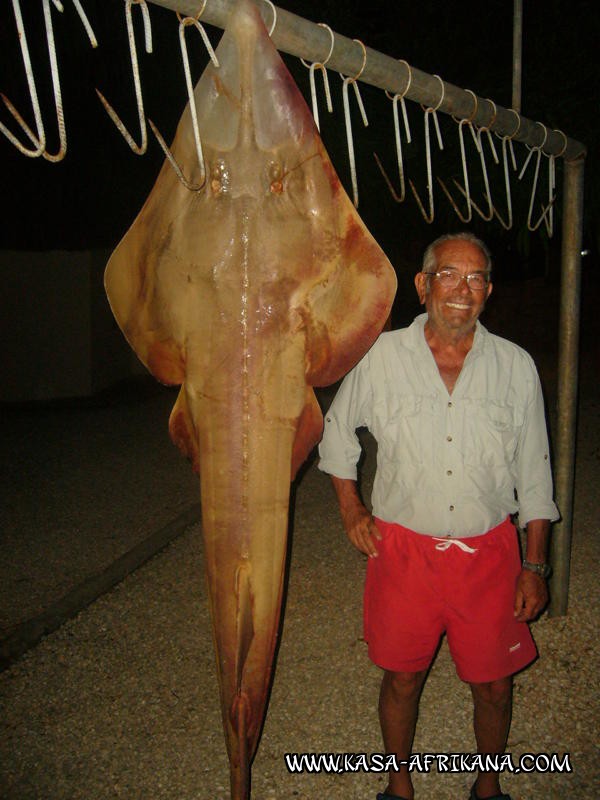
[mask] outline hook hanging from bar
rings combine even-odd
[[[316,69],[321,71],[323,78],[324,88],[326,100],[326,106],[329,113],[333,112],[331,96],[326,66],[333,52],[335,41],[335,36],[330,26],[324,23],[318,23],[318,25],[327,29],[331,38],[330,49],[325,59],[321,62],[314,62],[309,65],[305,60],[301,58],[302,64],[309,69],[309,76],[313,116],[317,128],[320,132],[320,126],[319,113],[317,101],[315,78],[314,74]]]
[[[117,114],[101,92],[96,88],[96,92],[105,109],[133,152],[142,156],[147,150],[147,133],[137,55],[131,9],[132,4],[140,5],[143,17],[145,38],[145,49],[148,54],[152,53],[152,36],[149,11],[145,0],[125,0],[125,8],[126,22],[129,40],[130,55],[139,119],[141,138],[140,145],[137,145],[133,138]]]
[[[494,215],[494,208],[490,190],[488,172],[482,135],[486,132],[493,159],[497,165],[499,162],[497,152],[491,135],[490,128],[496,117],[496,108],[495,104],[491,99],[486,100],[493,106],[493,114],[488,124],[479,128],[477,134],[477,147],[479,154],[482,173],[484,184],[484,198],[488,207],[488,212],[483,212],[480,207],[476,204],[472,197],[470,197],[470,205],[484,221],[490,222]],[[455,184],[461,193],[466,198],[466,190],[455,180]]]
[[[511,144],[511,138],[505,135],[502,139],[502,160],[504,176],[506,200],[507,206],[507,221],[504,220],[495,206],[493,210],[495,216],[505,230],[510,230],[513,224],[512,201],[508,163],[507,143]],[[513,164],[514,162],[514,152],[513,154]]]
[[[513,140],[520,130],[521,124],[521,115],[513,109],[506,109],[515,115],[517,119],[517,126],[512,133],[504,135],[495,132],[495,135],[501,140],[505,138],[508,140],[508,145],[510,152],[512,167],[513,171],[517,172],[518,170],[514,149]]]
[[[500,137],[502,142],[502,158],[507,208],[507,221],[502,217],[494,205],[494,214],[502,226],[506,230],[511,230],[513,223],[512,198],[511,194],[510,177],[508,162],[508,151],[510,147],[510,152],[513,171],[517,171],[517,167],[512,139],[520,131],[521,123],[521,116],[513,109],[509,109],[517,116],[517,126],[514,131],[510,134]]]
[[[361,46],[363,55],[363,61],[361,67],[358,72],[354,77],[347,77],[340,75],[343,81],[343,100],[348,149],[353,193],[353,202],[357,209],[359,201],[355,159],[352,129],[350,113],[348,90],[349,85],[352,84],[361,114],[364,126],[368,126],[368,121],[357,82],[364,70],[366,65],[367,57],[365,45],[358,39],[352,40]]]
[[[528,230],[535,232],[544,220],[549,237],[551,237],[553,232],[553,205],[557,195],[554,194],[555,184],[555,171],[554,156],[548,156],[549,160],[548,180],[549,194],[549,203],[545,208],[542,203],[542,213],[536,223],[532,223],[532,217],[539,174],[542,152],[548,136],[548,129],[543,123],[537,122],[544,130],[544,138],[540,145],[532,147],[528,145],[529,153],[524,163],[520,173],[517,179],[522,180],[534,152],[536,153],[536,162],[528,212],[527,223]]]
[[[180,47],[184,69],[195,142],[197,156],[200,172],[199,183],[193,183],[184,176],[181,169],[154,123],[148,118],[148,122],[158,142],[182,184],[190,191],[198,191],[204,186],[206,177],[204,160],[198,124],[198,119],[195,101],[193,85],[185,36],[186,27],[193,25],[199,32],[207,49],[211,61],[215,67],[219,69],[219,63],[206,32],[199,19],[206,5],[205,0],[196,17],[188,17],[182,18],[178,12]]]
[[[440,82],[442,90],[440,99],[436,106],[424,108],[424,122],[426,151],[427,173],[427,186],[429,202],[429,212],[427,215],[423,204],[416,190],[412,180],[409,179],[409,184],[422,215],[425,221],[429,224],[433,222],[435,213],[434,206],[430,134],[429,118],[433,117],[438,143],[439,149],[443,151],[443,144],[437,116],[437,111],[443,102],[445,91],[444,83],[439,75],[434,75]]]
[[[463,127],[467,124],[477,149],[479,149],[477,138],[474,130],[472,122],[476,115],[478,110],[478,99],[474,92],[468,89],[464,90],[473,96],[474,103],[474,107],[471,115],[467,118],[459,120],[453,117],[454,121],[458,123],[459,139],[464,186],[465,190],[464,195],[467,202],[467,210],[464,217],[458,207],[450,192],[442,179],[436,176],[437,180],[460,220],[464,223],[470,222],[472,218],[472,209],[465,147],[464,140]],[[457,186],[460,190],[460,186],[454,181]]]
[[[553,234],[554,212],[554,203],[556,199],[555,188],[556,188],[555,177],[555,160],[563,155],[567,148],[568,144],[568,140],[563,131],[556,129],[555,132],[559,133],[563,136],[564,144],[562,150],[556,155],[548,154],[549,162],[549,180],[548,184],[549,194],[549,203],[542,215],[546,229],[549,238],[552,238]]]
[[[411,135],[406,106],[404,98],[409,89],[412,82],[412,70],[409,64],[404,60],[400,60],[406,67],[409,73],[407,84],[402,93],[391,96],[387,90],[385,92],[387,97],[393,101],[393,116],[398,169],[400,182],[400,195],[396,192],[376,152],[373,153],[374,157],[395,202],[402,203],[405,199],[405,180],[401,138],[398,107],[398,102],[400,102],[402,110],[405,132],[407,143],[411,143]]]

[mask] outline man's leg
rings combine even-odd
[[[398,762],[409,759],[412,747],[418,713],[419,699],[427,671],[413,672],[394,672],[385,670],[382,682],[379,700],[379,716],[386,753],[395,754]],[[405,766],[398,772],[390,772],[388,785],[385,791],[410,800],[413,800],[414,792],[410,774]]]
[[[492,682],[470,684],[474,702],[474,730],[479,754],[502,754],[505,750],[511,720],[512,702],[512,675]],[[475,786],[477,797],[482,800],[501,793],[498,773],[494,772],[479,773]]]

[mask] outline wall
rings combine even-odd
[[[119,381],[145,371],[131,351],[113,318],[103,288],[103,271],[111,251],[62,251],[42,252],[0,251],[0,273],[2,284],[0,314],[0,363],[2,371],[0,402],[29,402],[90,395]]]

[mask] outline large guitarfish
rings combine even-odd
[[[267,34],[257,9],[247,0],[235,7],[216,53],[221,67],[207,66],[194,92],[206,166],[206,182],[198,193],[184,188],[166,161],[149,198],[107,265],[105,283],[112,310],[128,341],[149,370],[165,384],[183,384],[170,420],[171,437],[199,468],[206,563],[224,725],[231,767],[232,798],[248,798],[249,769],[263,721],[278,626],[285,561],[290,479],[322,434],[322,417],[311,386],[333,383],[352,367],[374,342],[388,314],[397,283],[392,266],[366,229],[342,187],[320,139],[308,107]],[[178,126],[172,150],[190,181],[200,180],[189,104]]]

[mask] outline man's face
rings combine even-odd
[[[444,287],[436,277],[430,277],[421,272],[414,278],[420,302],[426,306],[430,324],[435,329],[458,333],[467,333],[472,330],[492,290],[492,284],[488,282],[483,290],[469,287],[466,280],[461,280],[457,287],[451,288]],[[471,242],[462,240],[451,240],[438,245],[435,251],[437,264],[433,271],[452,270],[464,276],[475,273],[485,274],[486,258],[477,245]]]

